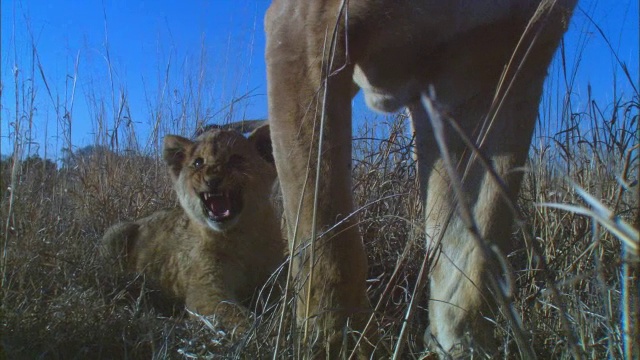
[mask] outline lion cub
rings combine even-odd
[[[145,275],[160,286],[164,293],[184,303],[189,310],[205,315],[216,314],[226,326],[249,325],[245,307],[282,262],[284,255],[284,243],[280,229],[280,220],[276,216],[270,197],[276,176],[271,150],[268,125],[256,129],[247,139],[238,132],[219,129],[208,130],[192,141],[181,136],[165,136],[163,156],[169,170],[181,207],[158,212],[133,222],[120,223],[107,230],[102,241],[103,249],[108,256],[116,257],[125,269]]]

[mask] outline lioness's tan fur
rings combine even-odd
[[[493,353],[496,348],[493,333],[496,307],[488,287],[488,271],[501,272],[497,261],[484,254],[455,211],[456,202],[421,98],[432,90],[444,117],[451,118],[472,138],[508,188],[505,198],[496,182],[478,161],[467,167],[470,151],[450,127],[446,129],[449,152],[454,159],[464,161],[457,171],[464,174],[464,189],[481,237],[506,253],[513,216],[503,199],[516,196],[523,173],[517,170],[526,160],[547,69],[567,25],[576,0],[454,0],[450,1],[430,0],[273,0],[266,16],[269,115],[274,152],[289,231],[289,242],[297,246],[307,242],[315,235],[313,253],[307,245],[293,263],[301,293],[297,311],[299,323],[329,333],[339,333],[347,323],[361,330],[369,307],[365,287],[367,265],[364,249],[353,217],[348,217],[354,210],[350,177],[351,159],[351,103],[355,88],[363,89],[368,106],[387,113],[406,106],[412,119],[420,183],[425,202],[428,255],[438,259],[430,274],[429,330],[426,337],[432,345],[456,356],[468,355],[472,351]],[[322,133],[322,153],[318,156],[319,138]]]
[[[166,136],[164,142],[164,159],[168,166],[181,207],[160,211],[139,220],[119,224],[110,228],[103,237],[104,250],[108,255],[118,257],[127,270],[143,274],[157,283],[166,294],[185,303],[187,309],[203,315],[216,314],[226,326],[246,326],[248,320],[245,307],[283,261],[284,245],[280,230],[280,220],[276,216],[270,197],[275,177],[275,167],[267,161],[271,155],[267,125],[258,129],[247,138],[236,132],[217,129],[206,131],[193,141],[177,136]],[[215,221],[207,215],[201,195],[203,192],[229,194],[242,202],[241,209],[232,209],[233,217]],[[233,202],[220,198],[223,209]]]

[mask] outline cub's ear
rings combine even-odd
[[[248,136],[248,140],[253,144],[258,151],[259,155],[266,161],[271,164],[275,164],[273,153],[272,145],[270,136],[270,132],[269,123],[261,126],[256,129]]]
[[[169,169],[172,178],[176,179],[179,175],[188,152],[193,145],[193,141],[183,137],[172,135],[166,135],[164,141],[163,158]]]

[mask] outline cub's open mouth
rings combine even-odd
[[[232,219],[239,214],[242,209],[242,199],[240,191],[231,191],[227,192],[216,193],[204,192],[199,194],[203,203],[204,211],[205,215],[210,219],[217,222],[224,222]]]

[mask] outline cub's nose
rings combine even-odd
[[[222,178],[220,177],[212,177],[208,179],[207,178],[206,183],[207,185],[212,192],[213,192],[217,191],[220,186],[222,182]]]

